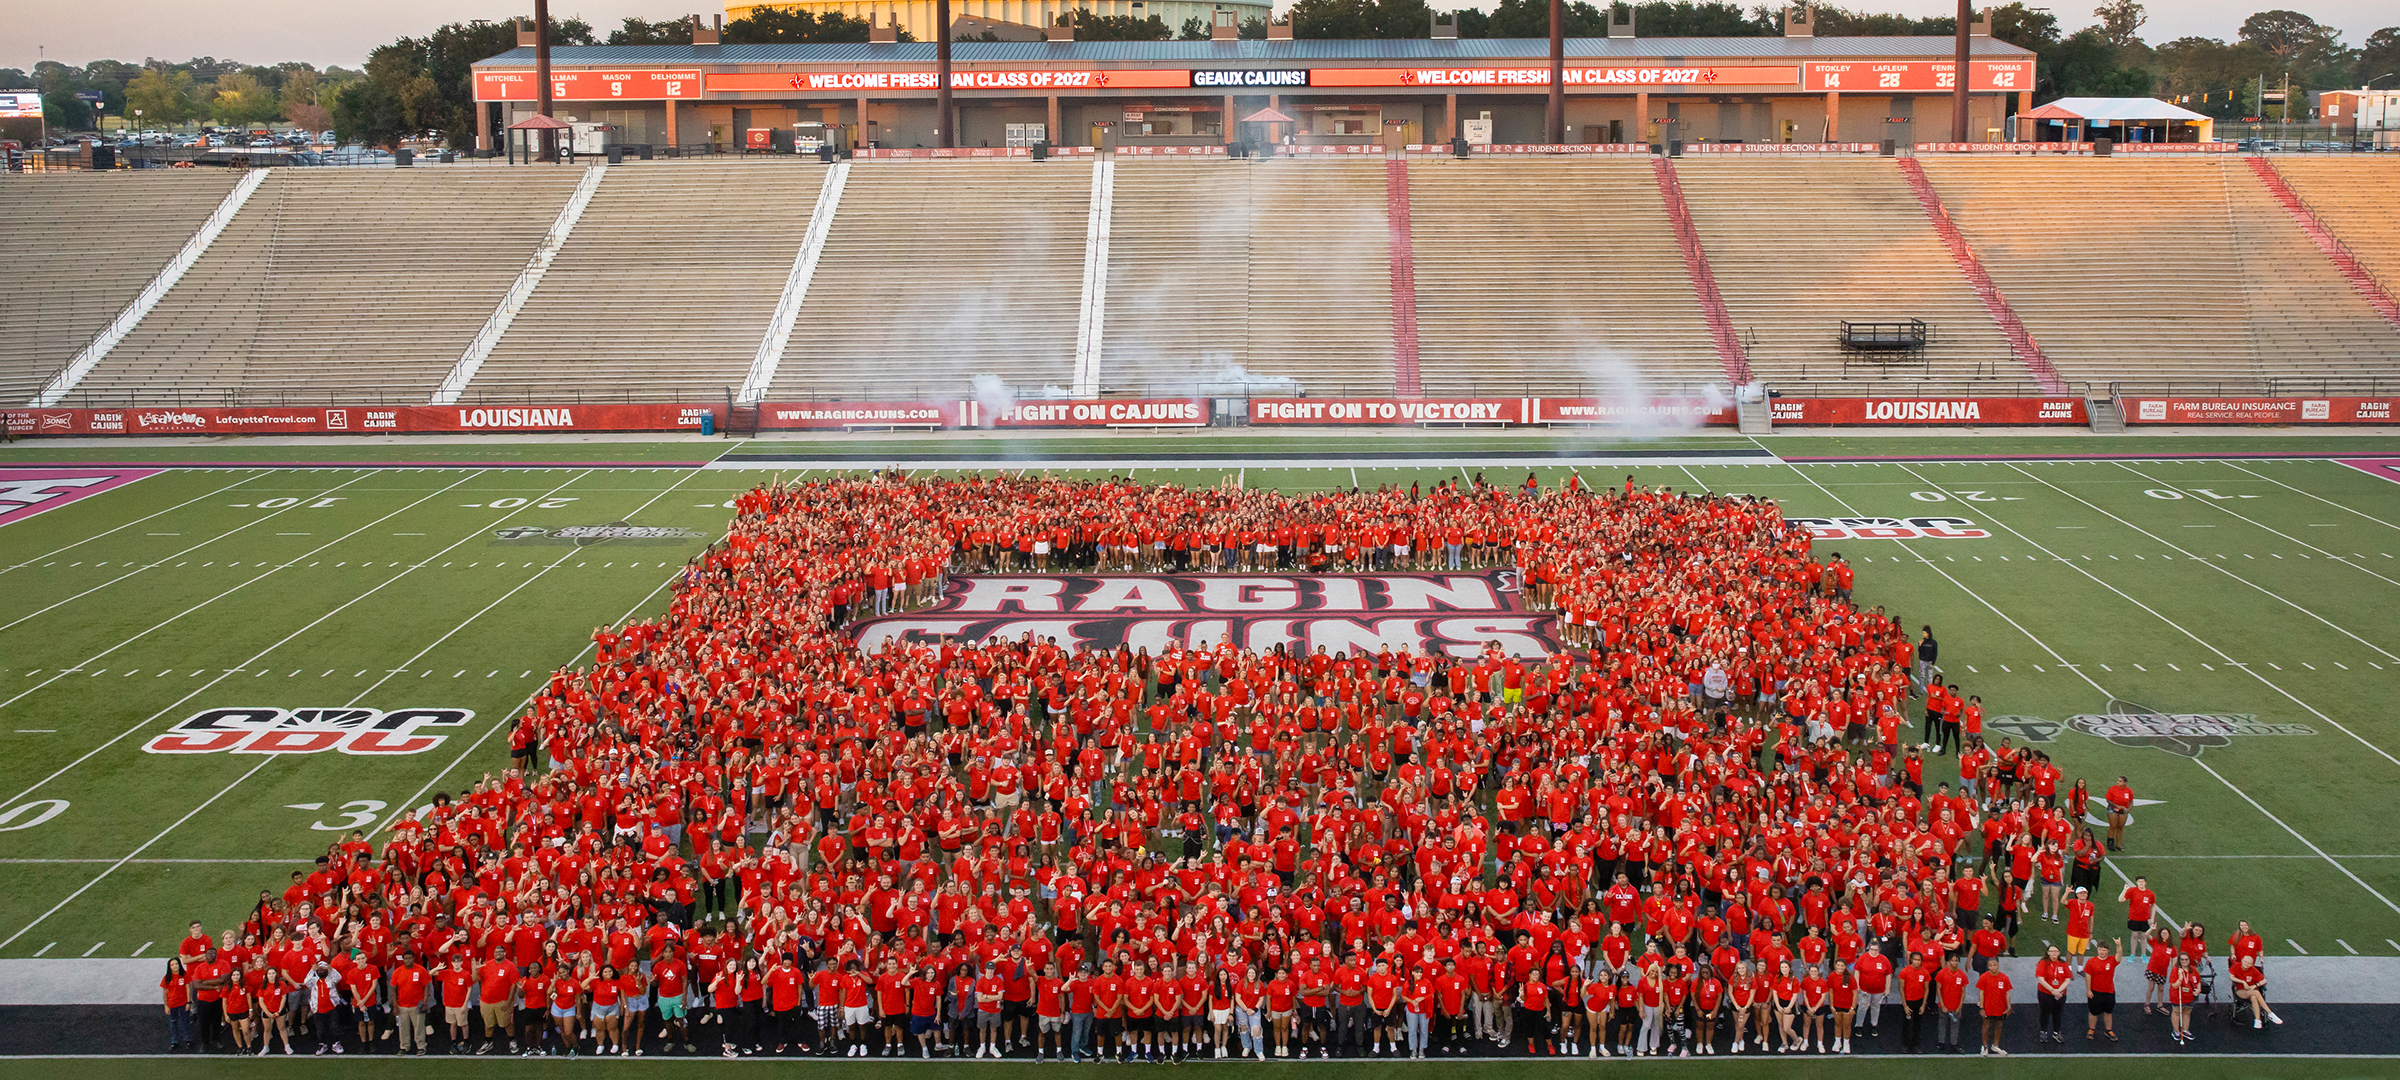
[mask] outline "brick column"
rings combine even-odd
[[[856,100],[856,119],[857,123],[856,148],[861,149],[865,148],[870,138],[869,117],[869,100],[863,96]]]
[[[664,133],[666,145],[671,148],[678,143],[677,131],[677,101],[671,98],[664,101]]]
[[[1454,93],[1445,94],[1444,130],[1440,142],[1447,143],[1459,137],[1458,114],[1458,95]]]
[[[1632,142],[1636,144],[1647,144],[1650,120],[1649,115],[1649,95],[1645,92],[1636,92],[1635,113]],[[1664,133],[1660,135],[1663,141]]]
[[[1827,130],[1825,142],[1840,142],[1840,95],[1838,91],[1827,91],[1825,107]]]
[[[1047,98],[1047,114],[1046,141],[1055,146],[1060,142],[1061,115],[1060,99],[1054,95]]]

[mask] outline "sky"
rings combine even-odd
[[[81,6],[31,0],[0,0],[0,67],[30,68],[42,56],[77,64],[104,58],[136,62],[152,57],[179,60],[203,55],[258,64],[297,60],[319,66],[359,66],[371,48],[402,36],[421,34],[443,23],[480,18],[496,20],[531,12],[531,0],[417,0],[411,3],[326,3],[321,0],[122,0]],[[2191,35],[2231,40],[2248,14],[2275,6],[2275,0],[2152,0],[2143,34],[2153,44]],[[2360,45],[2375,28],[2400,24],[2400,7],[2391,0],[2283,0],[2287,5],[2341,30],[2348,45]],[[679,8],[674,0],[551,0],[554,17],[579,16],[604,31],[629,15],[655,19],[721,10],[688,0]],[[1842,6],[1924,16],[1955,10],[1946,0],[1851,0]],[[2055,0],[2050,5],[2069,32],[2094,22],[2084,5],[2098,0]]]

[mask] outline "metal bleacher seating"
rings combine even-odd
[[[1924,159],[1925,172],[2004,294],[2058,368],[2072,380],[2251,393],[2282,379],[2388,373],[2400,353],[2400,338],[2374,314],[2239,159],[2153,160],[2089,158],[2031,162],[1940,157]]]
[[[60,174],[15,177],[0,185],[0,266],[6,266],[10,283],[0,290],[0,405],[22,405],[132,301],[200,228],[233,187],[236,178],[221,170],[159,170],[157,175],[127,176]]]
[[[1894,161],[1880,158],[1799,159],[1718,155],[1676,161],[1683,190],[1734,325],[1744,331],[1753,372],[1772,387],[1833,382],[1868,393],[1960,392],[2002,383],[2021,387],[2027,378],[1997,325],[1938,237]],[[1930,324],[1930,340],[1922,352],[1902,351],[1868,357],[1843,355],[1840,330],[1842,321],[1911,321]]]
[[[981,375],[1024,389],[1072,384],[1092,168],[1085,162],[942,161],[880,167],[863,162],[854,167],[767,400],[825,398],[917,400],[967,394]]]
[[[84,378],[65,405],[154,403],[293,404],[308,402],[421,404],[449,371],[537,247],[583,173],[578,168],[425,168],[421,169],[278,169],[267,178],[206,253],[131,334]]]
[[[1410,163],[1421,382],[1427,395],[1600,395],[1677,392],[1727,381],[1689,278],[1649,160],[1638,157],[1595,157],[1552,160],[1430,160]]]
[[[534,292],[465,391],[463,400],[705,400],[743,382],[807,231],[826,171],[813,160],[757,159],[611,169]]]

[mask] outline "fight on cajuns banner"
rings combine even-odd
[[[1226,642],[1263,652],[1278,646],[1313,653],[1320,645],[1337,657],[1347,651],[1424,650],[1459,657],[1479,656],[1490,641],[1512,656],[1545,656],[1558,650],[1550,615],[1522,608],[1511,572],[1340,575],[1224,574],[959,576],[949,579],[944,595],[932,608],[864,621],[854,629],[860,649],[872,652],[893,639],[908,641],[1055,638],[1062,648],[1131,649],[1160,654],[1170,646],[1213,646]]]
[[[10,409],[1,414],[11,435],[331,434],[384,434],[537,431],[658,431],[698,429],[711,413],[722,426],[724,406],[664,405],[283,407],[166,406],[110,409],[66,408]]]

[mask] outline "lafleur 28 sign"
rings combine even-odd
[[[943,601],[932,609],[868,621],[856,630],[861,650],[871,652],[894,640],[1055,638],[1062,648],[1147,649],[1156,656],[1172,645],[1200,647],[1229,643],[1265,652],[1278,645],[1308,653],[1323,645],[1329,653],[1427,648],[1461,658],[1479,655],[1488,641],[1517,656],[1543,656],[1557,650],[1550,633],[1552,617],[1520,608],[1512,575],[1459,573],[1347,575],[1124,575],[964,576],[951,578]]]

